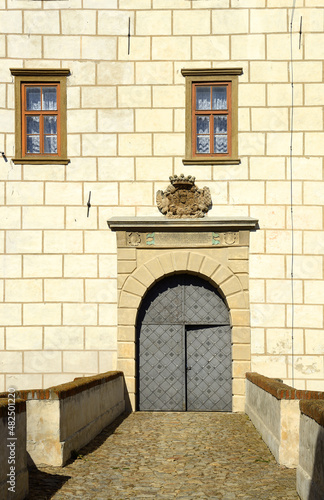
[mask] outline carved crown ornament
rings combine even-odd
[[[169,185],[165,191],[159,190],[156,195],[156,200],[157,206],[162,214],[169,218],[199,218],[204,217],[210,208],[212,203],[210,189],[205,186],[200,190],[195,184],[195,177],[190,175],[185,177],[183,173],[179,176],[175,175],[169,177],[171,183]]]

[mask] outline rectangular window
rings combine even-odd
[[[192,134],[193,156],[208,155],[222,155],[230,155],[231,151],[231,84],[230,82],[217,84],[201,83],[193,84],[193,104],[192,106],[193,120]]]
[[[45,84],[39,85],[23,84],[21,89],[22,91],[22,128],[23,150],[23,156],[28,155],[60,155],[60,146],[59,142],[60,134],[59,94],[60,90],[59,84]]]
[[[68,163],[66,147],[66,77],[70,70],[42,70],[12,69],[11,73],[15,76],[16,98],[16,154],[13,160],[16,163]]]
[[[237,76],[243,73],[241,68],[232,68],[228,69],[183,69],[182,73],[186,78],[186,155],[183,164],[204,163],[214,164],[221,163],[230,163],[235,164],[239,163],[237,141]]]

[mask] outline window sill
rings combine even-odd
[[[70,161],[69,159],[65,158],[41,157],[43,158],[30,157],[27,157],[23,158],[12,158],[12,162],[15,164],[33,164],[37,165],[37,164],[41,165],[48,164],[62,164],[66,165],[71,162]]]
[[[241,160],[238,158],[218,158],[212,157],[208,158],[206,157],[204,158],[186,158],[182,160],[183,164],[186,165],[200,165],[198,164],[205,165],[237,165],[241,163]]]

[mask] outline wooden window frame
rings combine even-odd
[[[68,164],[70,160],[67,157],[67,127],[66,122],[67,118],[66,79],[70,72],[68,69],[29,69],[15,68],[10,70],[15,79],[15,157],[11,160],[17,164]],[[25,111],[25,88],[29,86],[57,86],[58,90],[57,97],[57,104],[58,122],[57,135],[58,149],[57,154],[51,153],[42,153],[32,154],[26,152],[26,133],[25,118],[30,113]],[[33,113],[44,116],[45,114],[54,115],[57,111],[38,111]]]
[[[182,69],[181,72],[186,79],[186,144],[185,157],[182,164],[239,164],[240,160],[238,156],[238,76],[243,73],[242,68],[224,68],[219,69]],[[196,117],[201,111],[196,111],[195,92],[195,88],[200,85],[213,86],[225,86],[229,89],[228,94],[228,114],[229,118],[228,129],[228,152],[223,154],[217,153],[200,154],[196,152]],[[216,114],[212,110],[208,110],[205,114]],[[210,125],[210,136],[212,136],[212,128]],[[222,109],[219,114],[224,114]]]

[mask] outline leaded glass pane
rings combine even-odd
[[[197,150],[196,152],[200,154],[205,154],[210,152],[210,140],[209,136],[197,136]]]
[[[39,116],[27,116],[27,134],[39,134],[39,120],[40,120]]]
[[[197,134],[209,134],[209,125],[210,117],[208,116],[197,116]]]
[[[40,152],[40,137],[35,135],[31,136],[27,136],[27,153],[34,154],[36,154]]]
[[[57,152],[57,136],[53,135],[49,136],[45,136],[44,139],[44,153],[51,154],[56,154]]]
[[[217,87],[213,87],[212,92],[212,109],[215,110],[222,110],[227,109],[227,87],[215,86]]]
[[[45,110],[57,110],[57,102],[56,87],[43,87],[42,92],[42,109]]]
[[[223,154],[228,152],[227,145],[227,136],[221,135],[220,136],[216,135],[215,137],[214,135],[214,152],[216,153]]]
[[[211,104],[210,87],[205,86],[201,86],[201,87],[197,86],[196,89],[196,109],[199,110],[210,110],[211,108]]]
[[[52,116],[48,115],[50,116],[44,116],[44,133],[47,134],[57,134],[57,118],[56,116]]]
[[[30,111],[39,110],[41,110],[41,106],[40,87],[26,87],[26,109]]]
[[[227,134],[227,116],[215,116],[214,119],[214,133],[217,134]]]

